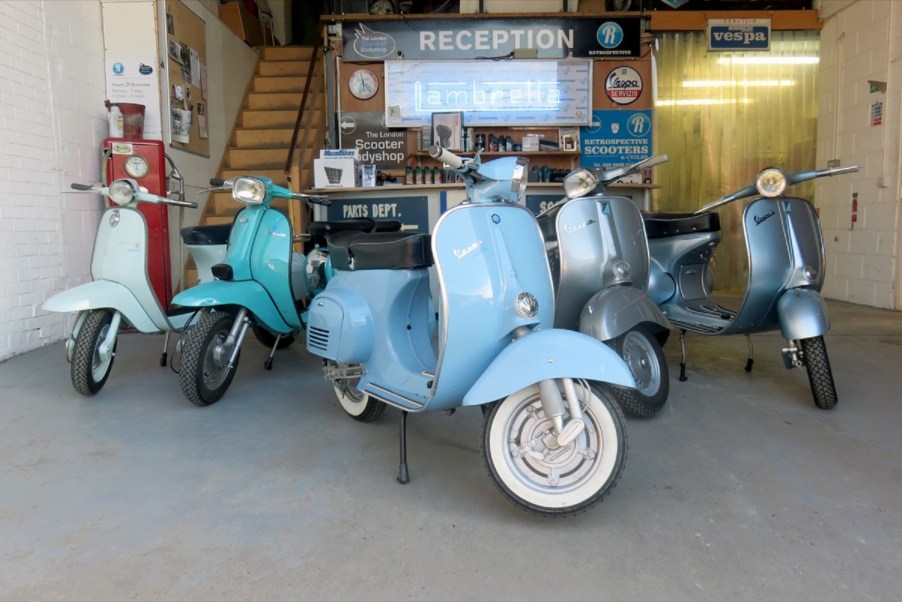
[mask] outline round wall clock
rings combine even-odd
[[[359,99],[365,100],[373,97],[378,90],[379,83],[376,74],[367,69],[357,69],[351,75],[349,81],[349,88],[352,95]]]

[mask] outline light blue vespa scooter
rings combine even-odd
[[[214,190],[231,188],[234,199],[246,205],[236,216],[229,238],[229,245],[224,260],[210,268],[215,281],[200,284],[175,296],[172,301],[175,305],[202,309],[196,325],[184,333],[180,341],[181,359],[179,374],[180,386],[185,397],[195,405],[206,406],[219,400],[229,387],[238,365],[241,345],[249,327],[261,334],[270,333],[274,339],[272,352],[279,346],[282,337],[294,337],[302,328],[300,313],[308,296],[305,275],[305,259],[303,254],[292,251],[293,239],[290,222],[284,214],[272,208],[274,199],[283,198],[327,204],[326,198],[295,192],[275,184],[266,176],[244,176],[229,180],[210,180]],[[271,367],[272,351],[265,366]]]
[[[499,490],[518,506],[540,515],[555,516],[577,514],[597,504],[615,486],[623,467],[627,445],[623,416],[608,394],[591,388],[589,381],[636,386],[628,368],[612,349],[590,337],[574,331],[553,329],[554,295],[542,237],[533,214],[522,204],[526,181],[526,160],[508,156],[482,165],[478,157],[464,160],[437,146],[429,153],[460,175],[467,185],[468,201],[443,213],[431,235],[419,233],[340,233],[329,237],[329,252],[336,272],[324,291],[313,298],[308,316],[307,350],[324,358],[324,372],[345,408],[358,420],[372,420],[386,403],[401,409],[401,460],[399,482],[409,481],[406,459],[406,417],[409,412],[453,410],[461,406],[483,406],[485,414],[482,446],[485,462]],[[429,268],[434,264],[440,298],[438,322],[431,298]]]

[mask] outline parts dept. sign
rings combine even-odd
[[[385,127],[385,114],[380,112],[343,112],[339,117],[340,148],[357,150],[360,163],[368,164],[376,163],[377,170],[395,169],[403,169],[406,165],[409,149],[407,130],[397,129],[392,130]]]
[[[652,156],[652,110],[642,110],[634,111],[618,109],[593,110],[592,125],[581,128],[581,166],[607,168],[617,166],[629,165]]]
[[[382,187],[385,193],[384,198],[360,198],[338,199],[332,200],[327,210],[327,220],[335,221],[364,218],[397,220],[401,222],[403,231],[429,233],[428,198],[424,196],[391,196],[391,187]]]

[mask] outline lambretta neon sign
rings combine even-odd
[[[418,112],[455,111],[516,111],[557,110],[561,104],[561,91],[559,82],[528,79],[519,81],[455,82],[414,82],[414,110]]]
[[[386,125],[390,127],[410,127],[430,124],[432,112],[462,111],[466,125],[489,125],[503,122],[508,125],[588,125],[591,109],[591,64],[588,60],[564,60],[494,61],[385,61],[386,83],[385,87]]]

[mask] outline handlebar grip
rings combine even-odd
[[[76,190],[85,191],[89,191],[93,189],[94,188],[90,185],[75,183],[73,183],[70,185],[72,189]]]
[[[189,208],[193,209],[198,207],[198,203],[193,201],[182,201],[173,199],[169,199],[164,197],[160,197],[161,202],[165,204],[172,205]]]
[[[652,167],[661,164],[666,163],[669,159],[667,154],[664,154],[651,157],[645,162],[641,165],[644,168]]]
[[[455,154],[443,148],[439,145],[432,145],[427,152],[432,158],[443,162],[453,169],[459,169],[463,164],[463,159]]]
[[[823,175],[830,176],[856,172],[859,171],[860,166],[853,166],[830,168],[825,170],[818,175]]]
[[[210,185],[216,187],[222,186],[225,184],[225,180],[220,178],[211,178],[210,181]]]

